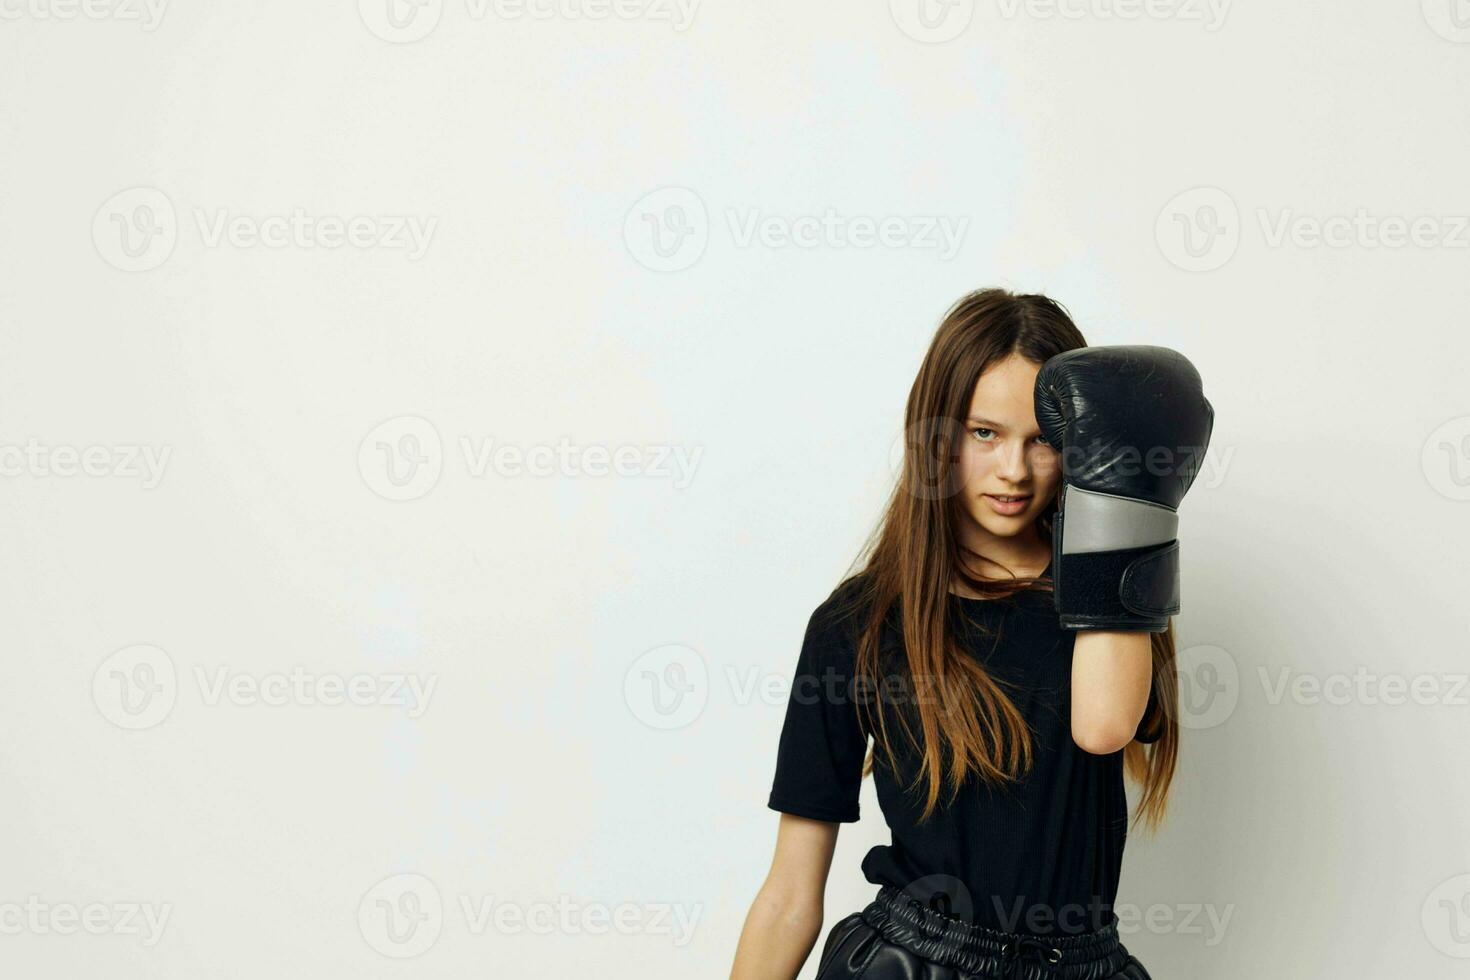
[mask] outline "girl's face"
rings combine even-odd
[[[962,485],[958,495],[964,510],[982,529],[998,537],[1012,537],[1028,531],[1056,493],[1061,477],[1059,454],[1043,442],[1034,412],[1033,390],[1040,365],[1013,354],[984,371],[974,389],[958,460]]]

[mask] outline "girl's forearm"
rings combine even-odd
[[[821,898],[802,898],[781,894],[764,885],[753,903],[743,927],[730,980],[794,980],[820,935],[823,913]]]
[[[1106,754],[1121,750],[1131,741],[1146,709],[1151,679],[1151,633],[1138,631],[1125,632],[1082,630],[1077,633],[1074,648],[1071,683],[1071,719],[1073,738],[1078,746],[1091,753]]]

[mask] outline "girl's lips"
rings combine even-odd
[[[1027,507],[1032,499],[1031,495],[994,495],[987,494],[983,495],[990,506],[996,513],[1006,516],[1014,516],[1023,512]]]

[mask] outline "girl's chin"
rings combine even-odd
[[[983,513],[976,516],[977,523],[988,532],[1000,537],[1007,537],[1016,535],[1027,529],[1033,522],[1031,515],[1024,513],[1013,516],[998,515],[993,513]]]

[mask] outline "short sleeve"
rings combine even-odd
[[[1156,742],[1162,737],[1164,719],[1160,710],[1157,695],[1157,687],[1151,683],[1150,692],[1144,713],[1136,730],[1134,740],[1140,743],[1149,744]]]
[[[829,822],[856,822],[859,818],[859,793],[868,740],[861,723],[853,680],[856,652],[848,633],[828,623],[821,606],[808,622],[789,696],[778,749],[773,785],[767,806],[778,811]]]

